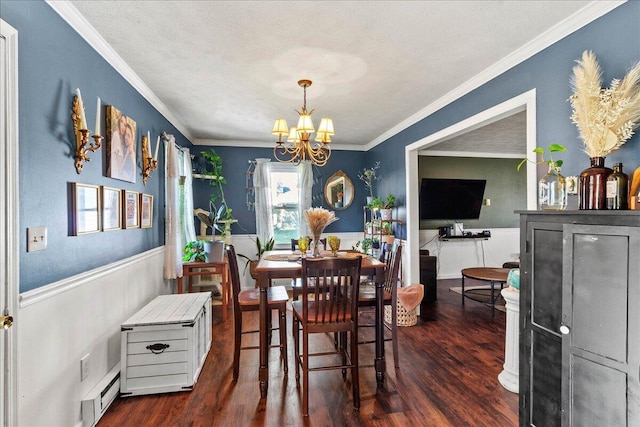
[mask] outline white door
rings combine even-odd
[[[18,280],[18,254],[19,250],[18,237],[18,109],[17,40],[17,31],[4,21],[0,19],[0,261],[0,324],[0,379],[0,425],[6,426],[17,425],[16,346],[16,327],[12,325],[17,308]]]

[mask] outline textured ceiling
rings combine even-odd
[[[590,3],[585,1],[541,1],[128,1],[74,1],[70,2],[141,79],[181,124],[192,141],[202,144],[241,143],[270,143],[275,140],[270,133],[274,119],[284,117],[292,125],[302,104],[303,92],[296,82],[304,77],[314,81],[307,91],[308,107],[316,110],[314,116],[316,127],[321,117],[332,116],[336,130],[333,146],[365,149],[418,117],[423,110],[489,68],[504,60]]]

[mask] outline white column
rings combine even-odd
[[[502,290],[501,293],[506,302],[506,322],[505,345],[505,360],[503,371],[498,375],[498,379],[501,385],[508,390],[515,393],[519,393],[519,291],[509,287]]]

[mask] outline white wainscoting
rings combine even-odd
[[[175,292],[175,283],[162,279],[164,247],[160,247],[121,261],[104,266],[21,294],[19,310],[16,323],[18,342],[18,425],[31,426],[70,426],[81,427],[81,400],[120,360],[120,324],[158,295]],[[232,239],[237,252],[253,257],[256,251],[254,235],[234,235]],[[362,233],[333,233],[341,238],[343,248],[350,248],[357,241],[362,239]],[[247,270],[245,275],[243,261],[238,259],[244,287],[253,289],[254,283]],[[89,353],[89,374],[87,380],[81,381],[80,360]]]
[[[501,267],[504,262],[511,261],[519,261],[519,247],[520,228],[497,228],[491,230],[491,236],[488,240],[472,239],[441,241],[437,239],[438,230],[420,230],[420,248],[429,250],[431,255],[438,257],[438,279],[461,278],[461,269],[471,267]],[[483,230],[470,229],[466,230],[475,233]]]
[[[81,400],[120,359],[120,324],[158,295],[173,292],[173,286],[162,278],[164,247],[160,247],[121,261],[21,294],[17,324],[18,332],[18,421],[21,426],[81,426]],[[80,359],[89,353],[89,374],[86,380],[81,381]]]

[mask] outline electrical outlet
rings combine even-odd
[[[90,354],[86,354],[81,360],[81,381],[84,381],[89,375],[89,358]]]

